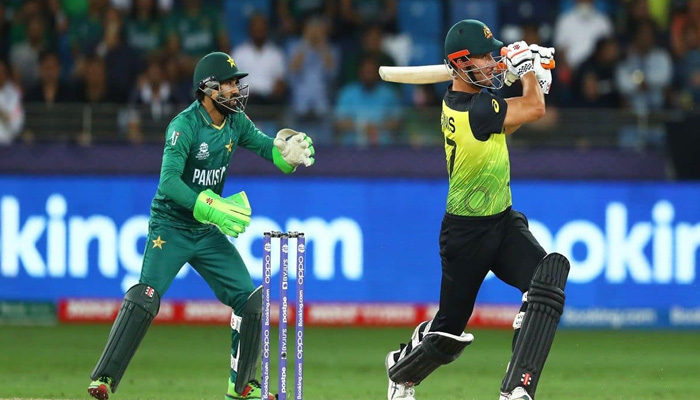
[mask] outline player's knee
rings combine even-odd
[[[141,283],[139,283],[131,287],[126,293],[124,297],[124,300],[138,305],[154,317],[156,316],[159,310],[160,302],[160,294],[154,287]]]

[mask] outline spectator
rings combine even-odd
[[[681,102],[680,106],[687,109],[696,109],[700,102],[700,35],[697,27],[691,24],[686,24],[683,31],[683,41],[681,44],[684,51],[676,64],[676,72],[677,82],[681,96],[680,97]]]
[[[105,61],[97,55],[92,55],[85,58],[85,66],[83,70],[83,75],[78,85],[77,100],[84,103],[114,103],[119,102],[120,98],[115,95],[114,91],[110,90],[107,79]]]
[[[351,82],[357,79],[360,61],[368,57],[376,58],[380,65],[393,66],[397,64],[394,58],[382,49],[383,37],[383,32],[379,25],[370,25],[364,30],[362,38],[362,45],[360,49],[353,53],[343,57],[344,59],[341,76],[341,81],[343,84]]]
[[[178,102],[177,95],[174,89],[168,80],[163,61],[161,58],[154,57],[148,62],[148,66],[145,73],[139,78],[137,86],[135,87],[130,96],[129,102],[131,109],[127,132],[128,140],[133,143],[142,143],[144,138],[142,127],[151,123],[155,123],[169,119],[173,116]]]
[[[662,110],[665,105],[666,93],[670,86],[673,72],[673,67],[671,57],[667,50],[659,46],[655,42],[656,33],[653,21],[647,20],[638,24],[626,57],[619,65],[616,72],[616,79],[617,85],[625,101],[638,116],[646,118],[650,112]],[[621,146],[636,149],[641,149],[648,145],[663,146],[664,133],[661,127],[651,126],[637,126],[625,128],[621,133],[619,140]]]
[[[330,140],[330,128],[327,124],[327,116],[330,111],[332,85],[338,73],[338,57],[337,50],[329,43],[327,22],[323,18],[311,17],[306,21],[301,39],[292,46],[288,76],[291,96],[291,112],[294,126],[305,126],[299,130],[316,133],[320,132],[313,138],[321,144]]]
[[[132,9],[131,17],[125,21],[126,44],[133,49],[137,51],[143,56],[152,56],[159,52],[165,41],[164,30],[161,20],[158,15],[158,10],[156,0],[135,0]]]
[[[366,57],[361,61],[358,73],[359,81],[345,85],[340,91],[335,112],[336,118],[336,129],[338,133],[340,143],[347,145],[372,146],[395,144],[395,136],[399,127],[400,115],[399,100],[392,86],[381,81],[378,74],[378,63],[373,57]]]
[[[138,53],[126,44],[123,40],[123,23],[121,14],[115,8],[109,8],[105,14],[104,23],[104,36],[101,42],[96,46],[95,53],[104,59],[106,66],[107,79],[111,89],[112,98],[121,103],[125,103],[140,71],[142,67],[142,62]]]
[[[640,115],[644,115],[653,110],[659,110],[664,107],[666,91],[671,83],[672,75],[672,61],[668,52],[655,43],[655,27],[653,21],[647,19],[645,23],[639,23],[633,37],[633,41],[629,47],[627,56],[619,65],[616,72],[616,79],[618,87],[629,105]]]
[[[24,120],[24,111],[22,106],[20,89],[11,81],[8,66],[4,60],[0,59],[0,145],[9,145],[18,136],[21,131]]]
[[[541,45],[547,45],[551,42],[553,26],[556,16],[557,8],[552,6],[552,0],[500,0],[499,3],[502,40],[507,43],[511,43],[520,40],[524,40],[528,43],[532,43],[524,37],[523,27],[529,26],[534,26],[538,31],[538,36],[542,37],[542,42],[535,42]]]
[[[36,84],[39,78],[39,53],[47,47],[45,40],[45,21],[40,14],[36,14],[29,18],[25,40],[14,45],[10,52],[10,59],[16,81],[20,83],[26,89]]]
[[[204,8],[201,0],[184,0],[184,9],[174,14],[170,20],[167,30],[167,41],[168,51],[171,56],[179,52],[181,56],[182,70],[183,76],[192,76],[196,62],[202,57],[212,51],[221,51],[226,52],[230,51],[228,36],[220,14],[215,7],[208,6]]]
[[[278,0],[276,3],[276,9],[279,20],[279,30],[278,34],[283,37],[290,36],[297,36],[301,34],[301,28],[298,22],[303,21],[313,16],[323,15],[327,18],[331,18],[334,13],[335,2],[330,2],[322,0]]]
[[[674,55],[677,57],[682,56],[685,52],[684,44],[685,40],[683,32],[686,25],[693,25],[700,35],[700,0],[688,0],[686,4],[686,8],[685,12],[679,14],[674,17],[671,23],[671,43]]]
[[[69,34],[71,39],[71,44],[74,60],[82,60],[82,55],[86,53],[89,49],[94,48],[103,36],[103,28],[104,16],[109,6],[109,0],[89,0],[86,14],[77,13],[70,22]],[[82,66],[78,64],[77,74],[81,73],[80,69]]]
[[[613,26],[609,17],[594,8],[593,0],[576,0],[576,4],[573,9],[561,15],[555,23],[554,42],[556,49],[558,78],[557,83],[561,85],[570,86],[572,82],[572,73],[576,71],[582,62],[590,56],[598,39],[613,35]]]
[[[253,14],[249,21],[249,39],[231,51],[232,57],[242,70],[251,71],[250,75],[246,78],[246,82],[249,86],[249,101],[258,104],[282,104],[285,100],[286,93],[285,72],[285,59],[282,50],[268,38],[268,26],[266,17],[261,14]]]
[[[0,3],[0,59],[4,60],[8,59],[10,43],[9,38],[11,26],[10,25],[6,18],[6,8],[4,4]]]
[[[619,108],[621,104],[620,98],[620,94],[616,86],[615,77],[616,68],[619,57],[619,51],[616,39],[611,37],[599,39],[597,43],[594,51],[587,61],[583,63],[578,72],[575,79],[575,89],[577,96],[577,105],[586,108]]]
[[[67,102],[74,100],[73,90],[61,80],[61,66],[59,56],[56,52],[45,51],[40,54],[39,61],[40,66],[39,73],[39,82],[27,91],[25,97],[25,102],[34,102],[48,104]]]
[[[395,33],[397,30],[397,0],[340,0],[340,10],[339,14],[343,32],[347,35],[352,35],[359,30],[360,27],[366,25],[379,25],[382,31]]]

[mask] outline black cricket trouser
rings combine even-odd
[[[509,208],[502,213],[487,217],[466,217],[444,214],[439,241],[442,266],[442,276],[439,309],[431,325],[430,331],[441,331],[459,336],[464,330],[473,310],[478,291],[488,272],[493,271],[496,276],[509,285],[516,287],[523,293],[529,289],[531,279],[539,262],[547,254],[529,230],[526,217],[521,213]]]

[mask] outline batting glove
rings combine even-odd
[[[508,72],[516,76],[520,79],[527,73],[534,70],[533,61],[533,54],[525,41],[519,41],[508,46],[505,50],[505,56]]]
[[[551,88],[552,80],[552,75],[551,70],[555,68],[555,62],[554,57],[555,49],[552,47],[543,47],[536,44],[533,44],[529,47],[534,56],[533,63],[537,80],[544,94],[548,94]]]

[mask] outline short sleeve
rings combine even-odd
[[[475,138],[482,141],[486,141],[491,134],[499,134],[503,132],[503,124],[505,119],[507,108],[507,104],[504,99],[486,92],[482,92],[473,97],[473,103],[469,112],[469,122]]]

